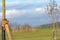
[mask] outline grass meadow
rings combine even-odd
[[[13,32],[12,35],[13,40],[53,40],[52,29],[46,28],[41,28],[43,29],[38,29],[34,32]],[[57,40],[60,40],[60,28],[58,28],[57,31]],[[1,32],[0,34],[0,40],[1,38]],[[8,36],[5,38],[8,40]]]

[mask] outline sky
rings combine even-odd
[[[47,24],[51,22],[51,20],[48,16],[46,12],[46,9],[45,9],[50,2],[50,0],[6,0],[6,18],[13,23],[22,24],[22,25],[25,24],[29,24],[33,26],[40,25]],[[2,16],[1,18],[2,15],[1,16],[2,13],[2,0],[0,0],[0,19],[2,19]],[[60,5],[60,0],[55,0],[58,5]]]

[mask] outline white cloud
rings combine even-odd
[[[21,3],[18,1],[13,1],[11,2],[6,2],[6,6],[10,6],[19,5]]]
[[[26,10],[18,10],[15,9],[11,10],[7,10],[6,12],[7,16],[6,14],[7,17],[12,17],[21,16],[25,14],[26,12]]]
[[[2,3],[0,3],[0,8],[2,5]]]
[[[0,18],[2,18],[2,13],[0,13]]]
[[[1,7],[1,2],[0,5]]]
[[[6,17],[8,18],[12,18],[17,16],[21,16],[25,14],[26,12],[26,10],[19,10],[13,9],[11,10],[6,10]],[[2,11],[0,14],[0,17],[2,17]]]
[[[20,2],[15,0],[15,1],[8,2],[7,0],[6,5],[6,6],[10,6],[19,5],[20,3]],[[0,6],[2,6],[2,2],[1,1]]]
[[[27,0],[27,3],[45,3],[49,2],[49,0]]]
[[[38,13],[44,13],[45,11],[45,9],[43,8],[37,8],[34,10]]]
[[[6,10],[6,14],[7,18],[11,18],[21,16],[29,14],[30,15],[39,15],[39,14],[44,12],[44,9],[42,8],[37,8],[34,10],[15,10],[17,9]],[[0,14],[0,18],[2,16],[1,13],[2,15],[2,11]]]
[[[50,1],[48,0],[38,0],[39,3],[48,3]]]
[[[20,0],[14,0],[10,2],[7,1],[6,4],[8,6],[20,5],[26,4],[24,5],[30,4],[41,3],[46,3],[50,0],[37,0],[31,1],[33,0],[28,0],[24,2],[25,1],[21,2]],[[1,6],[3,4],[1,3],[0,3]],[[35,1],[36,1],[36,2],[35,3]]]

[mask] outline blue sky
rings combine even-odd
[[[46,24],[51,22],[50,18],[48,17],[46,12],[45,9],[48,4],[50,1],[51,0],[6,0],[6,16],[8,19],[9,20],[12,22],[15,22],[19,24],[25,24],[25,23],[29,24],[33,26],[39,25]],[[0,20],[1,18],[2,11],[1,8],[2,10],[1,1],[3,0],[0,0]],[[60,0],[55,0],[58,5],[60,5]]]

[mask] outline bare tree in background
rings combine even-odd
[[[59,13],[59,8],[54,0],[49,0],[51,1],[47,7],[47,10],[48,14],[52,21],[53,31],[53,40],[57,40],[56,35],[57,37],[57,32],[56,27],[57,29],[57,23],[54,23],[58,21],[58,18],[60,14]]]
[[[28,24],[24,24],[23,26],[22,24],[22,30],[23,32],[27,32],[31,31],[32,27]]]

